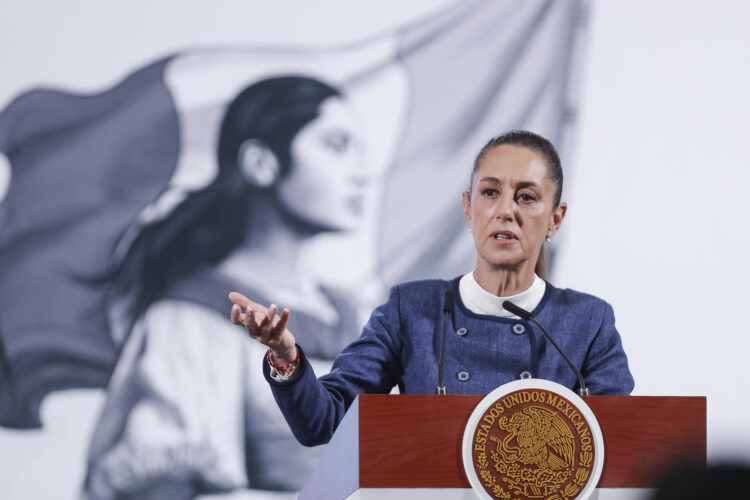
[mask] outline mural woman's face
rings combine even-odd
[[[326,230],[342,230],[351,229],[359,219],[363,209],[366,169],[364,168],[361,136],[350,106],[341,97],[329,97],[321,103],[318,117],[300,129],[290,145],[291,163],[288,174],[279,181],[276,188],[279,199],[286,209],[300,219]]]

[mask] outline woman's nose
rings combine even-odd
[[[374,173],[371,164],[364,158],[359,158],[353,166],[350,171],[351,172],[349,178],[353,185],[358,188],[363,188],[368,185]]]
[[[366,187],[370,180],[370,176],[364,172],[358,172],[351,176],[351,181],[354,186],[358,188],[362,188]]]
[[[515,202],[511,197],[507,196],[500,196],[496,204],[495,211],[495,218],[502,220],[514,220],[514,210]]]

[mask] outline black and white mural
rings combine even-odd
[[[292,309],[291,327],[320,373],[351,339],[392,284],[410,279],[457,276],[473,267],[473,245],[464,228],[459,196],[467,184],[474,154],[490,137],[514,128],[528,128],[551,138],[565,154],[573,126],[586,6],[580,1],[475,1],[438,3],[407,19],[343,43],[191,44],[121,67],[121,81],[85,93],[40,82],[22,89],[0,110],[0,423],[6,437],[47,430],[64,418],[77,430],[64,440],[46,436],[37,445],[67,462],[65,473],[46,471],[47,462],[33,466],[46,481],[58,481],[59,498],[111,499],[184,498],[229,494],[242,498],[292,498],[322,451],[297,445],[276,407],[259,367],[264,351],[229,322],[227,292],[237,289],[261,302],[281,304]],[[13,492],[35,499],[41,486],[15,482]],[[61,413],[44,415],[44,405],[61,396]],[[0,453],[10,458],[15,452],[3,447]],[[243,7],[239,14],[252,15],[252,7]],[[313,21],[346,23],[345,18]]]
[[[476,150],[491,136],[521,126],[550,137],[562,151],[568,214],[555,240],[551,282],[597,295],[612,303],[639,395],[707,395],[709,461],[750,457],[746,362],[750,318],[747,314],[747,187],[750,183],[745,136],[750,127],[747,2],[488,0],[344,1],[157,1],[147,4],[69,0],[65,2],[11,1],[0,3],[0,421],[0,499],[210,498],[267,500],[292,498],[321,451],[298,446],[291,438],[261,378],[261,350],[229,324],[227,292],[233,289],[292,308],[294,326],[322,372],[340,346],[358,335],[360,325],[393,283],[416,278],[454,276],[472,269],[473,245],[462,224],[460,200]]]

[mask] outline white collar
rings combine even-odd
[[[459,282],[459,292],[461,300],[466,307],[473,313],[510,318],[519,318],[501,307],[502,301],[507,300],[528,311],[532,311],[540,304],[546,289],[546,282],[535,274],[532,285],[526,290],[513,296],[499,297],[483,289],[476,280],[472,271],[463,276]]]

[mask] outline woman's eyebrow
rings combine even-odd
[[[498,183],[502,183],[502,182],[499,178],[488,176],[489,177],[484,177],[480,179],[480,182],[485,182],[485,181],[489,182]]]
[[[537,188],[541,189],[541,185],[539,183],[532,181],[520,181],[514,186],[518,189],[521,189],[531,187]],[[498,184],[502,184],[503,182],[502,180],[496,177],[491,176],[487,176],[480,179],[480,182],[489,182]]]
[[[531,181],[522,181],[518,183],[517,182],[516,188],[521,189],[529,187],[533,187],[541,189],[541,185],[539,183]]]
[[[349,130],[345,128],[337,126],[333,126],[322,130],[323,135],[336,135],[349,137],[351,134]]]

